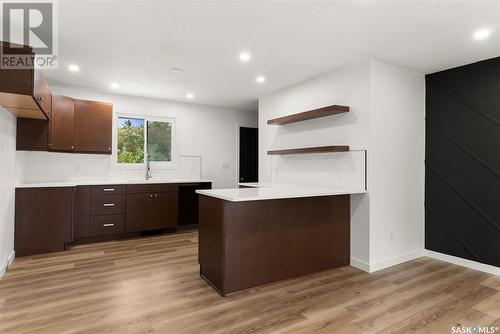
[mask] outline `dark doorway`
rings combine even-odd
[[[254,128],[240,127],[240,137],[239,164],[239,182],[258,182],[258,129]]]

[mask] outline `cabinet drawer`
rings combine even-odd
[[[120,194],[124,194],[126,191],[126,186],[124,185],[95,185],[91,186],[91,194],[94,195],[101,195]]]
[[[169,192],[177,192],[178,190],[178,184],[171,183],[173,184],[145,184],[127,185],[127,193],[132,194],[154,193]]]
[[[91,215],[98,215],[119,214],[123,214],[125,211],[125,195],[109,195],[95,196],[91,196]]]
[[[95,216],[91,217],[90,232],[92,236],[96,236],[103,235],[125,233],[125,223],[123,215],[106,215],[104,216]]]

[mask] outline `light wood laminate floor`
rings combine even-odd
[[[427,258],[422,258],[371,274],[349,267],[339,269],[243,292],[222,298],[200,277],[197,259],[197,232],[186,232],[173,235],[79,246],[69,251],[39,256],[16,259],[0,282],[0,333],[276,333],[451,333],[451,327],[459,324],[463,326],[474,325],[500,327],[500,277],[494,276]]]

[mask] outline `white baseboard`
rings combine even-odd
[[[15,258],[15,251],[13,251],[9,256],[7,260],[7,267],[11,265]]]
[[[2,278],[6,271],[8,267],[9,266],[11,265],[15,258],[15,251],[13,251],[8,257],[6,262],[4,263],[0,269],[0,278]]]
[[[369,263],[366,262],[353,257],[351,257],[350,260],[350,264],[351,266],[366,272],[370,272],[370,267]]]
[[[485,264],[478,262],[465,259],[445,254],[429,250],[424,250],[424,255],[435,259],[447,262],[465,267],[476,270],[484,272],[498,276],[500,276],[500,268],[490,265]]]
[[[370,273],[384,269],[390,267],[409,261],[422,257],[424,254],[423,249],[419,249],[414,251],[394,257],[373,263],[370,263],[369,270]]]

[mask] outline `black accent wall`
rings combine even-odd
[[[500,267],[500,57],[432,74],[426,76],[426,139],[425,214],[425,248],[431,250],[483,263]]]

